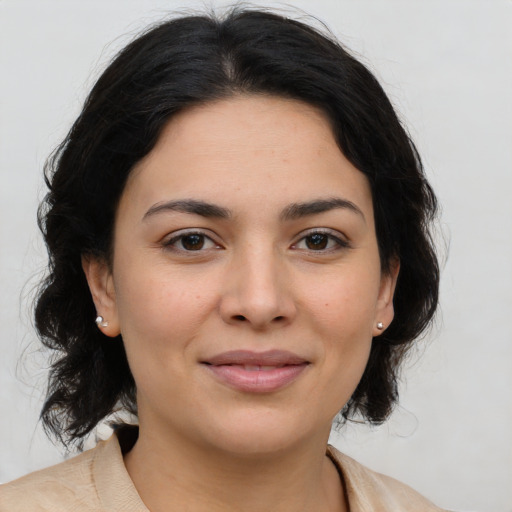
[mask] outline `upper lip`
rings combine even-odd
[[[298,365],[308,363],[307,360],[291,352],[282,350],[270,350],[262,352],[256,352],[248,350],[234,350],[220,353],[201,362],[215,366],[226,365],[249,365],[272,366]]]

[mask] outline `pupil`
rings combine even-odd
[[[204,245],[204,235],[193,234],[189,235],[183,237],[182,241],[182,245],[184,249],[189,250],[200,250]]]
[[[310,235],[307,239],[306,244],[309,249],[317,249],[315,250],[324,249],[327,245],[328,241],[328,237],[326,235],[322,234],[313,234],[315,235]]]

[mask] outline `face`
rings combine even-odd
[[[377,324],[389,325],[393,317],[392,302],[396,271],[382,275],[374,224],[371,191],[365,176],[347,160],[337,146],[326,118],[318,110],[301,102],[270,97],[242,96],[190,109],[172,118],[152,152],[132,170],[116,215],[112,272],[100,260],[83,263],[98,311],[110,324],[102,330],[111,337],[121,333],[136,384],[141,430],[166,433],[199,446],[243,453],[273,451],[308,439],[328,436],[332,419],[347,402],[362,376],[369,354],[372,337],[380,334]]]

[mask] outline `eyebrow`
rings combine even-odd
[[[209,218],[229,219],[232,216],[230,210],[214,204],[199,200],[189,199],[185,199],[158,203],[152,206],[144,215],[143,220],[144,220],[158,213],[172,211],[183,213],[194,214]]]
[[[350,201],[339,197],[332,197],[332,198],[313,200],[308,202],[294,203],[290,204],[281,212],[281,220],[295,220],[303,217],[322,213],[336,209],[346,209],[361,216],[364,221],[366,222],[365,216],[360,208]]]
[[[183,213],[193,214],[208,218],[228,219],[232,218],[232,214],[229,209],[204,201],[192,199],[184,199],[165,202],[161,202],[154,205],[144,214],[143,220],[159,213],[171,211]],[[323,199],[318,199],[306,202],[293,203],[284,208],[280,215],[282,221],[294,220],[308,216],[322,213],[336,209],[345,209],[360,215],[366,223],[366,219],[360,208],[351,201],[338,197]]]

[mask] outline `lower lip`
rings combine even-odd
[[[222,381],[232,387],[240,391],[255,393],[267,393],[276,391],[286,386],[298,378],[309,364],[305,363],[304,364],[290,365],[269,370],[259,370],[249,371],[240,366],[220,365],[216,366],[212,365],[205,365],[206,368]]]

